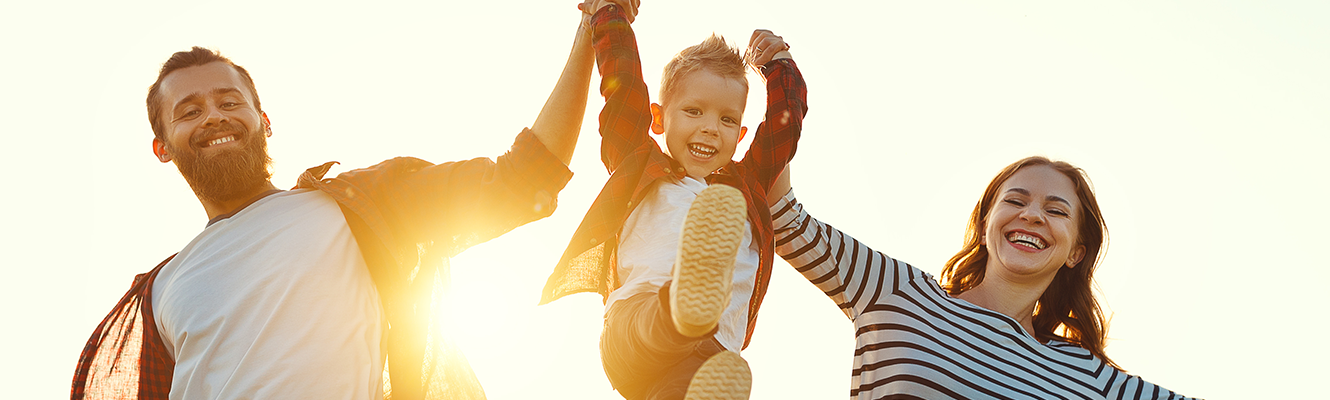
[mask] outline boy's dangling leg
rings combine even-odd
[[[669,303],[673,322],[679,333],[691,337],[702,337],[714,334],[721,316],[731,299],[734,263],[744,235],[746,216],[746,202],[740,190],[721,184],[715,184],[702,191],[693,202],[682,229],[678,259],[669,291]],[[746,362],[736,353],[731,351],[721,351],[706,358],[691,379],[685,398],[692,400],[748,399],[751,387],[751,373]]]
[[[682,398],[692,374],[705,359],[718,351],[719,345],[708,338],[691,338],[679,334],[671,322],[668,296],[670,283],[655,293],[641,293],[619,301],[610,307],[605,316],[605,324],[600,343],[601,356],[604,369],[613,387],[628,400],[662,398],[660,392],[670,392],[669,388],[677,388],[676,395],[663,398]]]

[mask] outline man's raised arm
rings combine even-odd
[[[571,52],[558,82],[531,127],[532,133],[546,146],[548,150],[565,164],[569,164],[577,142],[587,102],[591,71],[594,65],[594,55],[587,30],[590,15],[583,15],[583,22],[579,25]]]

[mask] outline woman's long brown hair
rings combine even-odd
[[[997,192],[1005,181],[1023,167],[1043,165],[1048,166],[1068,177],[1074,184],[1081,206],[1078,233],[1079,243],[1085,246],[1085,258],[1074,268],[1060,268],[1053,280],[1036,303],[1033,319],[1034,336],[1042,341],[1055,338],[1084,348],[1110,365],[1118,367],[1104,352],[1107,322],[1092,291],[1092,276],[1107,239],[1107,229],[1088,178],[1083,170],[1068,163],[1035,156],[1020,160],[1004,168],[990,183],[974,209],[969,221],[963,249],[947,262],[942,273],[945,288],[954,297],[977,286],[984,278],[988,254],[981,235],[988,215],[997,199]]]

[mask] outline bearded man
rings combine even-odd
[[[304,171],[293,190],[278,190],[271,182],[266,144],[273,131],[248,71],[216,52],[198,47],[175,54],[164,64],[147,97],[148,117],[154,132],[153,153],[161,163],[174,162],[210,218],[204,230],[180,252],[135,279],[132,287],[94,332],[80,358],[73,383],[72,398],[208,399],[223,398],[311,398],[370,399],[484,398],[466,362],[443,343],[430,320],[436,269],[446,257],[553,212],[555,197],[572,176],[568,168],[586,104],[593,54],[581,26],[559,82],[531,128],[520,133],[510,151],[496,160],[481,158],[435,165],[415,158],[397,158],[325,179],[332,162]]]

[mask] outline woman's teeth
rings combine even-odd
[[[1016,243],[1021,243],[1037,249],[1044,249],[1045,245],[1041,239],[1035,236],[1027,234],[1015,232],[1010,234],[1008,237],[1009,242]]]

